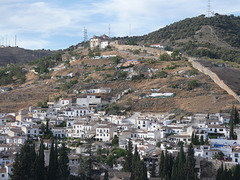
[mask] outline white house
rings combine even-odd
[[[60,103],[62,106],[71,105],[72,103],[72,98],[64,98],[62,99],[61,99]]]
[[[108,124],[99,124],[99,125],[96,129],[96,134],[95,139],[98,141],[108,141],[112,140],[114,136],[114,132],[117,131],[116,125]]]
[[[90,48],[93,49],[97,47],[102,48],[100,49],[107,47],[105,46],[109,45],[109,37],[105,35],[103,35],[99,37],[94,35],[93,38],[90,39]]]
[[[100,105],[101,103],[101,97],[91,96],[93,95],[89,95],[85,98],[77,98],[77,103],[76,101],[77,105],[79,105],[81,107],[89,107],[89,105]]]

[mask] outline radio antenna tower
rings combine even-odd
[[[88,39],[87,30],[84,26],[84,42],[87,42]]]
[[[109,39],[110,37],[110,31],[111,33],[110,29],[111,31],[110,25],[109,23]]]
[[[129,24],[129,38],[131,35],[131,24]]]
[[[15,35],[15,47],[17,47],[17,35]]]
[[[213,12],[211,8],[211,0],[208,0],[207,11],[206,15],[208,16],[206,17],[211,17],[213,14]]]

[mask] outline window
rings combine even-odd
[[[238,153],[236,153],[235,152],[234,157],[238,157]]]
[[[238,160],[239,159],[235,158],[235,162],[238,162]]]
[[[219,131],[223,131],[223,129],[219,129]]]
[[[2,174],[2,177],[4,177],[4,174]]]
[[[208,155],[208,152],[206,152],[206,155]]]

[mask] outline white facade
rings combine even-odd
[[[88,107],[90,105],[100,105],[101,103],[101,98],[99,97],[89,95],[85,98],[77,98],[77,103],[76,101],[77,105],[78,105],[82,107]]]
[[[118,130],[117,129],[116,126],[112,125],[107,125],[103,124],[96,128],[96,134],[95,139],[99,141],[108,141],[112,140],[114,136],[113,135],[114,131]]]

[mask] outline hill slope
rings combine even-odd
[[[143,36],[128,37],[120,38],[129,42],[136,42],[142,45],[149,45],[155,43],[160,43],[164,45],[174,49],[178,49],[192,56],[196,56],[200,57],[205,56],[212,58],[218,59],[222,59],[227,61],[231,61],[240,62],[240,18],[232,15],[229,16],[216,14],[215,16],[208,18],[203,15],[196,17],[192,18],[188,18],[184,20],[177,22],[153,32]]]
[[[45,50],[29,50],[21,48],[15,47],[3,47],[5,48],[0,48],[0,65],[5,65],[10,63],[17,64],[23,64],[28,63],[35,60],[39,59],[46,56],[55,54],[56,53],[55,51]]]
[[[19,110],[21,108],[26,108],[30,105],[37,105],[38,102],[42,102],[48,99],[52,101],[61,97],[72,97],[74,98],[88,95],[83,93],[83,90],[95,88],[111,88],[113,92],[104,94],[94,94],[101,96],[105,102],[110,100],[114,97],[122,97],[114,104],[109,106],[108,111],[113,113],[117,110],[122,110],[127,109],[131,111],[154,112],[175,112],[179,114],[190,112],[218,112],[221,110],[226,110],[231,109],[232,104],[236,101],[233,97],[229,95],[219,87],[207,76],[198,72],[185,60],[171,61],[160,61],[155,57],[148,56],[143,50],[137,55],[133,55],[132,50],[124,51],[117,50],[100,52],[103,54],[117,55],[127,59],[141,59],[141,63],[132,67],[126,68],[119,70],[111,59],[88,59],[87,57],[70,62],[70,66],[63,65],[58,65],[57,70],[49,72],[47,79],[43,79],[30,71],[27,75],[26,82],[19,87],[4,93],[0,93],[0,112],[10,112]],[[176,96],[167,98],[145,98],[153,92],[160,93],[172,92]],[[68,53],[80,56],[84,56],[88,53],[87,49],[78,49]],[[188,87],[191,82],[197,82],[197,86],[192,89]],[[74,74],[72,78],[64,78],[70,73]],[[122,92],[130,88],[131,90],[126,93]]]

